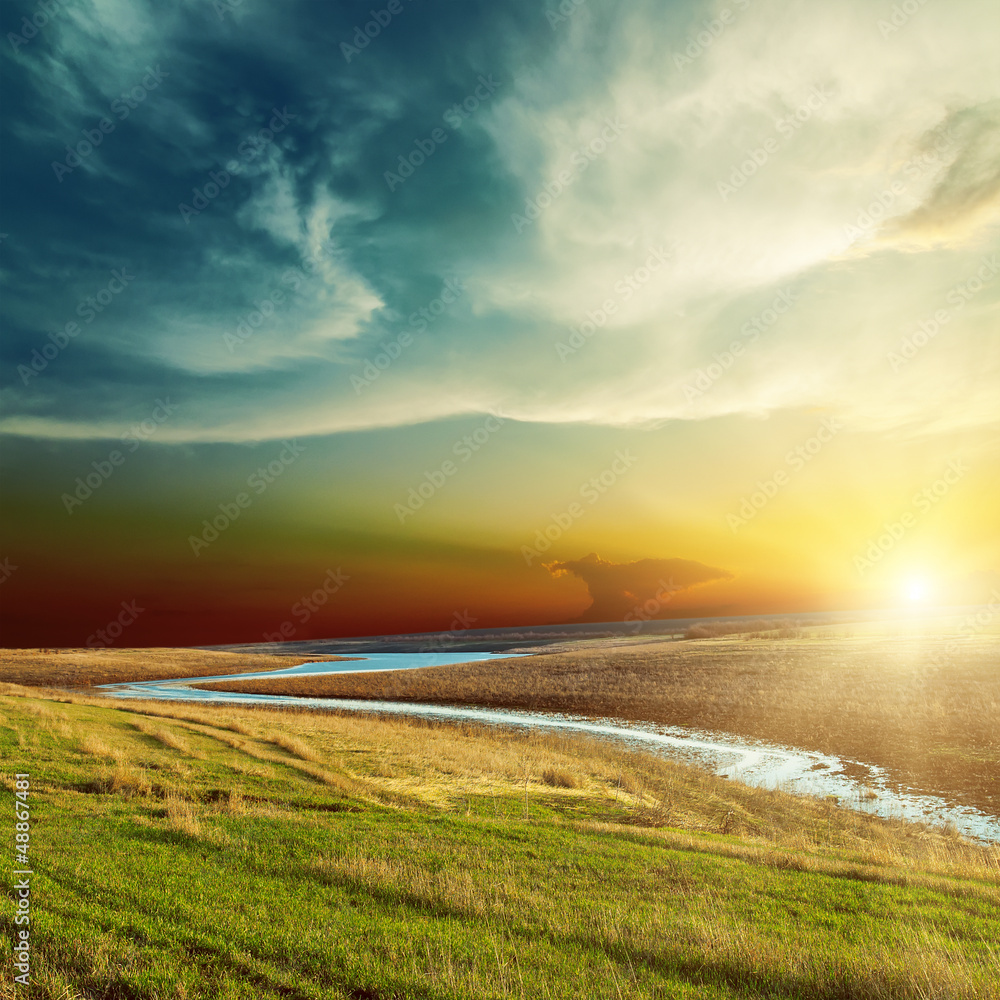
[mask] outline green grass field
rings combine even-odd
[[[0,701],[0,744],[5,765],[4,821],[13,825],[13,771],[32,774],[31,986],[14,990],[10,950],[0,960],[0,997],[221,998],[669,997],[1000,998],[1000,849],[975,846],[940,831],[862,816],[829,803],[749,788],[695,770],[582,739],[509,733],[405,721],[170,705],[110,707],[90,698],[57,703],[9,686]],[[9,937],[13,910],[8,894],[0,922]]]

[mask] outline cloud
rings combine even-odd
[[[960,149],[923,203],[911,212],[888,223],[881,235],[885,241],[918,247],[942,243],[961,245],[985,226],[1000,221],[1000,101],[992,101],[981,106],[964,109],[944,123],[942,131],[949,133]]]
[[[952,430],[1000,421],[1000,398],[988,390],[1000,363],[991,345],[1000,310],[999,280],[956,309],[943,336],[895,373],[886,358],[976,270],[996,242],[1000,186],[1000,94],[994,48],[1000,9],[964,0],[921,8],[901,29],[883,38],[869,3],[855,0],[820,8],[779,0],[735,4],[739,16],[687,66],[673,59],[696,43],[708,11],[701,3],[632,0],[616,8],[584,4],[556,31],[530,2],[464,2],[437,19],[408,10],[348,65],[337,54],[356,27],[345,5],[240,5],[222,19],[207,2],[156,8],[110,0],[83,0],[1,68],[16,110],[1,123],[9,188],[0,271],[4,292],[5,430],[12,433],[105,433],[142,416],[166,385],[180,406],[172,432],[178,441],[231,441],[421,422],[493,407],[521,421],[633,426],[810,408],[894,433],[939,433],[944,412]],[[23,383],[18,369],[124,264],[140,276],[39,378]],[[150,66],[170,74],[60,183],[49,170]],[[269,121],[276,106],[298,116],[186,225],[177,212]],[[392,192],[383,175],[438,128],[447,138]],[[361,394],[351,380],[403,332],[413,344]],[[443,117],[487,73],[499,86],[457,129]],[[411,321],[455,277],[467,293],[418,332]],[[750,337],[743,331],[789,288],[795,307]],[[331,248],[305,282],[286,277],[322,248]],[[511,217],[548,202],[519,233]],[[942,152],[929,144],[941,133],[955,138]],[[558,350],[572,335],[582,341],[569,355]],[[234,345],[232,336],[269,313]],[[734,342],[746,350],[730,365]]]
[[[733,573],[685,559],[659,559],[649,558],[627,563],[614,563],[591,553],[579,560],[547,563],[546,568],[555,576],[570,574],[582,579],[587,585],[592,601],[578,620],[598,622],[627,620],[626,615],[637,616],[647,601],[653,599],[661,606],[651,614],[652,618],[664,617],[672,594],[701,584],[733,578]]]

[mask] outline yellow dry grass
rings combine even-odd
[[[384,673],[348,674],[214,683],[210,689],[316,697],[376,699],[554,711],[718,730],[777,743],[799,746],[881,766],[906,785],[1000,814],[1000,636],[982,635],[957,643],[949,636],[902,634],[845,635],[816,629],[811,637],[778,641],[723,638],[621,646]]]
[[[1000,906],[1000,846],[977,845],[940,829],[857,813],[828,801],[746,786],[690,767],[578,735],[518,731],[429,720],[231,707],[207,709],[175,703],[130,702],[123,706],[85,695],[63,695],[63,701],[91,712],[74,711],[72,745],[104,760],[95,772],[94,789],[134,797],[162,796],[172,825],[180,830],[204,821],[205,811],[283,811],[277,803],[246,802],[237,783],[205,800],[190,781],[200,768],[221,763],[234,774],[278,774],[287,769],[350,799],[405,807],[444,809],[467,814],[473,801],[489,816],[519,818],[525,799],[557,808],[564,821],[578,829],[615,829],[621,836],[647,838],[688,850],[712,850],[773,866],[846,873],[854,877],[936,887],[956,876],[985,879],[996,888],[994,903]],[[6,704],[60,708],[40,701],[34,689],[20,687],[15,698],[0,698],[0,718]],[[190,749],[199,746],[197,759],[178,758],[177,745]],[[729,835],[729,842],[705,841],[704,833]],[[150,745],[150,730],[167,737]]]
[[[113,746],[100,737],[94,734],[87,734],[80,741],[80,749],[85,753],[97,757],[121,762],[123,758],[123,751],[121,747]]]
[[[303,760],[315,762],[321,761],[322,757],[311,747],[300,739],[286,734],[277,733],[272,735],[270,741],[280,748]]]
[[[228,674],[260,670],[282,669],[309,662],[341,660],[339,656],[319,656],[305,657],[236,653],[193,649],[159,648],[128,649],[107,648],[103,649],[0,649],[0,682],[32,686],[79,688],[104,684]]]
[[[203,758],[204,755],[194,751],[178,733],[171,729],[160,726],[152,726],[142,720],[133,724],[138,731],[164,745],[188,756]]]

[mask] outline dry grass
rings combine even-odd
[[[88,791],[110,794],[119,794],[129,797],[146,797],[152,794],[153,787],[144,770],[140,767],[125,763],[118,763],[111,767],[104,767],[93,780],[88,787]]]
[[[1000,791],[996,777],[1000,765],[1000,636],[980,636],[961,643],[957,651],[949,650],[947,637],[828,634],[826,638],[775,640],[714,639],[657,643],[586,652],[561,653],[394,672],[219,683],[210,689],[317,697],[363,698],[558,711],[719,730],[778,743],[796,745],[879,765],[908,787],[944,795],[994,814],[1000,812]]]
[[[413,970],[407,984],[370,978],[359,965],[323,992],[332,996],[818,996],[833,1000],[997,1000],[995,915],[1000,907],[1000,848],[975,845],[924,827],[868,817],[816,800],[742,786],[691,768],[578,735],[532,733],[424,720],[160,703],[118,703],[77,695],[71,705],[49,705],[76,730],[72,741],[51,745],[36,778],[48,861],[38,878],[39,927],[32,996],[224,996],[264,996],[319,995],[319,971],[337,967],[339,952],[371,956],[372,968]],[[39,718],[37,693],[25,689],[19,698],[0,698],[6,751],[20,729],[33,733]],[[176,749],[147,735],[160,730],[206,751],[205,758],[171,771]],[[234,761],[267,762],[267,778],[232,786]],[[339,769],[352,797],[341,799],[310,779],[323,769]],[[113,767],[95,759],[109,749],[122,758]],[[372,803],[405,801],[413,808],[373,809]],[[547,960],[535,944],[556,949]]]
[[[671,894],[685,899],[683,916],[651,906],[636,893],[632,902],[637,913],[627,916],[613,905],[589,910],[541,891],[525,881],[512,862],[501,863],[490,880],[477,879],[461,866],[430,871],[416,859],[377,857],[361,845],[341,855],[320,855],[309,866],[317,880],[347,885],[378,898],[393,898],[404,886],[407,902],[433,912],[460,912],[466,920],[485,919],[496,921],[498,931],[527,911],[536,915],[554,939],[582,939],[595,949],[613,946],[635,957],[661,954],[666,942],[678,942],[731,967],[746,984],[767,979],[768,970],[789,969],[789,959],[795,960],[797,976],[819,985],[835,971],[840,982],[828,992],[750,991],[751,996],[812,996],[896,1000],[904,996],[913,1000],[986,1000],[997,992],[980,993],[982,964],[967,960],[957,943],[941,939],[929,926],[906,929],[890,949],[883,944],[834,968],[805,927],[798,928],[791,942],[776,940],[751,921],[733,920],[713,897],[674,860],[648,874]],[[727,852],[722,845],[717,853],[761,864],[761,858]],[[622,836],[623,830],[605,825],[600,832]],[[673,847],[690,850],[692,846],[657,837]],[[800,870],[834,872],[819,865]],[[593,823],[585,831],[595,832]]]
[[[822,619],[812,620],[776,619],[771,620],[758,619],[751,621],[710,621],[693,624],[683,632],[684,639],[693,639],[714,638],[739,634],[745,638],[762,639],[778,639],[801,638],[805,636],[809,626],[822,626],[826,624]]]
[[[303,760],[314,762],[322,762],[323,758],[317,753],[315,749],[296,737],[279,733],[271,736],[270,740],[274,745]]]
[[[30,686],[63,687],[78,688],[104,684],[228,674],[259,670],[282,669],[310,662],[341,660],[345,657],[320,655],[309,657],[235,653],[192,649],[161,648],[127,649],[106,648],[102,649],[0,649],[0,682]]]
[[[152,726],[143,721],[136,721],[133,725],[140,732],[165,746],[188,756],[203,759],[204,755],[193,750],[185,740],[176,732],[172,729],[160,726]]]
[[[256,812],[276,806],[245,800],[239,787],[220,790],[214,777],[210,799],[191,784],[192,776],[215,760],[244,777],[296,772],[301,778],[356,801],[467,813],[473,802],[484,817],[520,818],[526,796],[580,829],[615,829],[622,836],[649,838],[687,850],[705,849],[705,832],[738,838],[727,846],[712,841],[711,849],[777,868],[847,872],[852,877],[934,886],[953,876],[986,879],[997,888],[995,903],[1000,906],[1000,847],[975,845],[946,830],[862,814],[827,801],[746,786],[697,769],[577,734],[530,732],[421,719],[228,707],[210,711],[175,703],[133,702],[110,709],[106,699],[74,695],[74,719],[88,731],[68,744],[107,761],[94,774],[91,791],[189,801],[195,821],[203,822],[207,811]],[[179,771],[172,742],[157,740],[159,752],[145,740],[150,730],[170,732],[175,742],[214,740],[218,746]],[[175,803],[171,823],[181,830],[189,809]],[[22,688],[23,696],[6,702],[37,704],[32,690]],[[822,855],[834,849],[841,859]]]
[[[80,741],[80,750],[89,755],[123,763],[125,757],[122,747],[113,746],[100,737],[93,734],[87,734]]]
[[[114,713],[130,720],[127,731],[100,728],[83,736],[89,753],[116,762],[99,773],[102,790],[117,790],[127,795],[149,795],[152,784],[142,762],[151,758],[140,727],[159,728],[157,718],[237,752],[228,765],[243,776],[262,775],[275,766],[289,768],[341,795],[382,803],[463,810],[475,799],[503,812],[505,802],[524,802],[526,773],[529,797],[546,796],[572,821],[621,824],[620,810],[626,810],[630,830],[728,833],[767,850],[811,850],[820,844],[846,850],[862,865],[918,867],[944,875],[969,869],[977,877],[987,870],[1000,882],[1000,849],[972,846],[948,831],[870,816],[837,806],[834,802],[750,787],[663,759],[618,748],[598,739],[572,734],[513,731],[470,724],[451,724],[418,718],[234,707],[203,708],[177,703],[131,701]],[[61,701],[109,712],[107,698],[61,694]],[[184,791],[182,772],[171,773],[175,759],[167,753],[154,781],[182,780],[174,789]],[[595,796],[608,802],[606,817],[590,812],[578,814],[579,804]],[[17,703],[38,704],[35,689],[9,687]],[[83,748],[80,736],[72,744]]]
[[[579,787],[579,782],[573,774],[563,769],[547,768],[542,771],[542,779],[545,784],[552,787],[569,788],[571,789]]]
[[[192,837],[197,837],[201,835],[202,829],[194,805],[186,799],[177,795],[169,795],[165,801],[166,818],[169,826],[173,829]]]
[[[944,876],[970,871],[1000,883],[1000,848],[978,846],[934,828],[857,813],[828,801],[747,786],[686,766],[585,736],[508,730],[431,720],[221,707],[210,725],[191,721],[192,728],[258,759],[291,767],[345,794],[379,802],[404,801],[461,810],[470,798],[523,801],[526,773],[529,797],[547,796],[573,819],[577,804],[597,796],[607,802],[606,822],[621,826],[620,810],[626,810],[627,828],[672,837],[688,833],[725,833],[742,838],[755,859],[766,858],[783,868],[790,862],[783,851],[812,851],[822,844],[848,850],[858,865],[903,867]],[[206,713],[155,703],[139,706],[144,712],[176,716],[179,721],[204,718]],[[295,761],[269,750],[279,742],[295,746]],[[601,815],[587,812],[577,822],[602,824]],[[237,727],[255,735],[240,740],[229,735]]]

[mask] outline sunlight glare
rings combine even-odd
[[[927,581],[921,577],[912,577],[907,580],[904,590],[907,599],[912,602],[921,602],[927,599],[929,592],[929,587]]]

